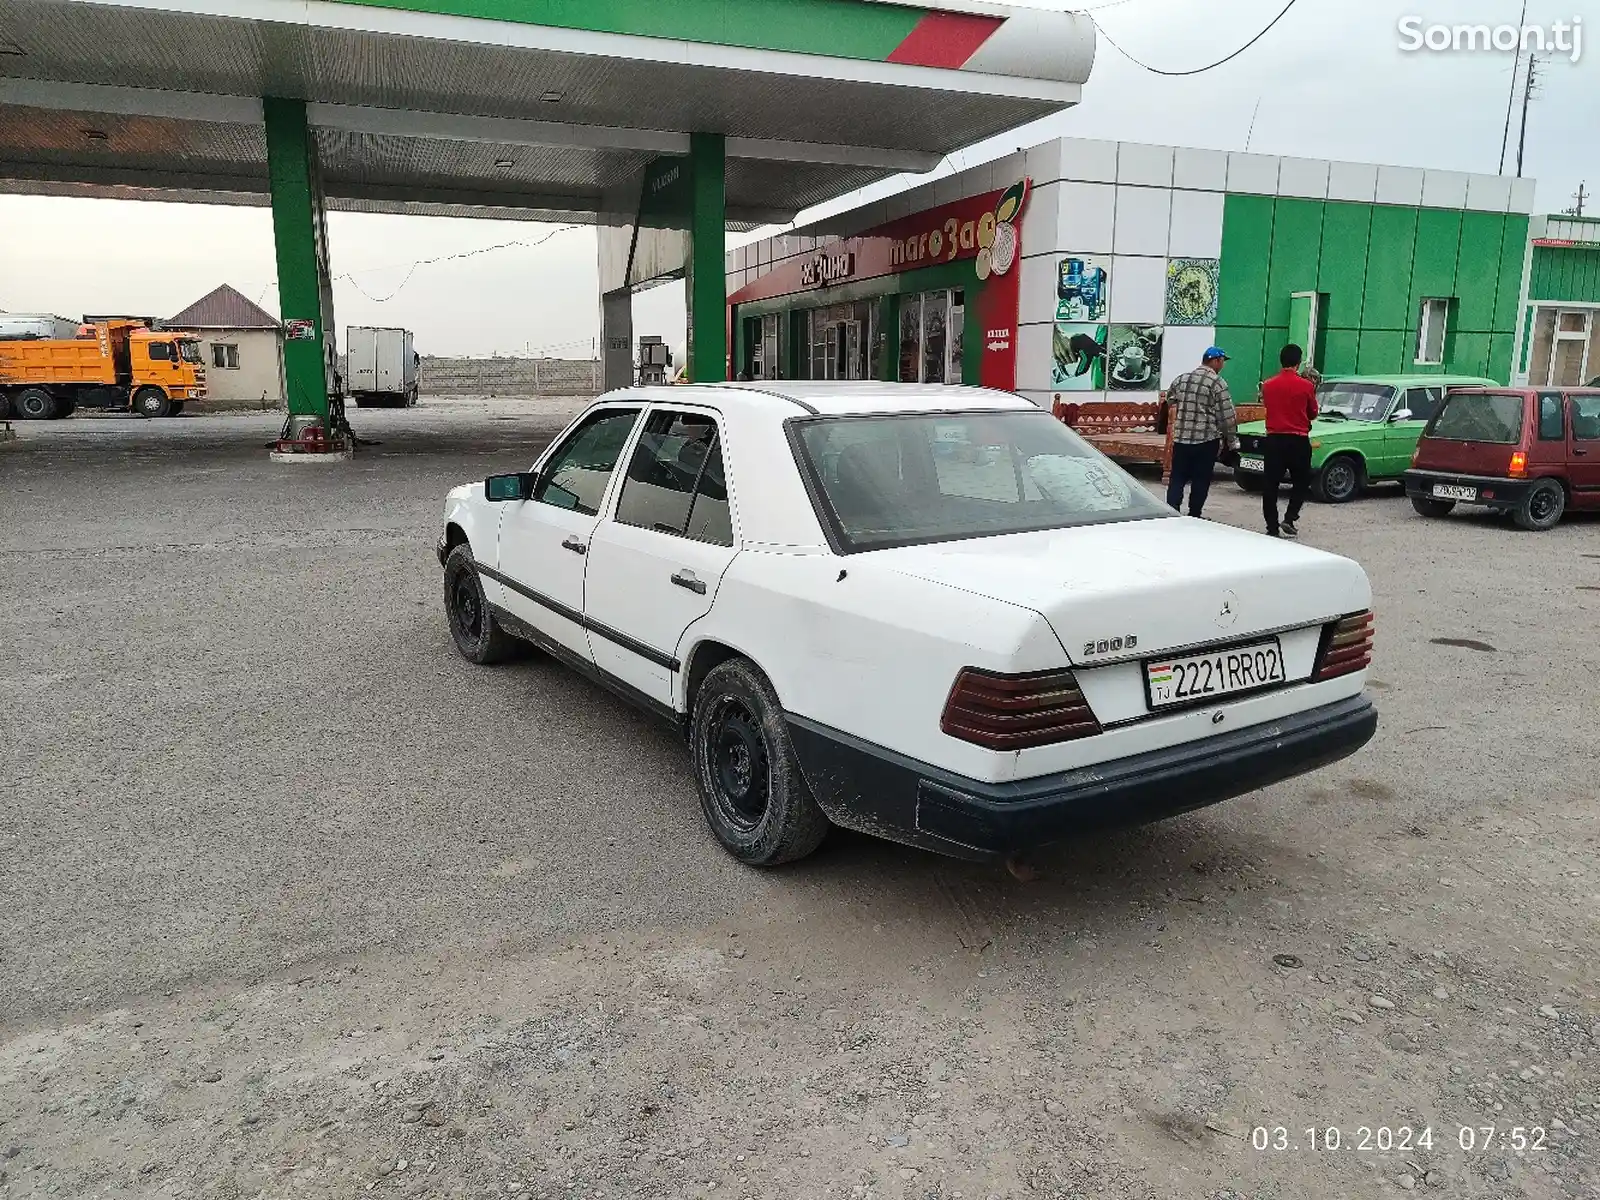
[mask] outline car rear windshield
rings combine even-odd
[[[1515,444],[1521,441],[1525,398],[1519,393],[1490,393],[1450,392],[1445,399],[1444,406],[1427,429],[1425,436],[1436,439],[1503,444]]]
[[[845,550],[859,550],[1173,515],[1144,488],[1048,413],[1018,411],[822,418],[796,422],[799,457],[816,493],[820,493],[819,514]]]

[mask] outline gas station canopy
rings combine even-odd
[[[658,156],[686,153],[691,132],[725,135],[727,221],[734,227],[787,220],[797,211],[900,171],[931,171],[948,152],[1076,103],[1092,63],[1095,37],[1087,17],[951,0],[937,7],[876,0],[379,0],[373,4],[291,0],[149,0],[112,4],[62,0],[0,0],[0,191],[266,205],[269,191],[262,97],[304,99],[329,209],[570,221],[592,219],[606,190],[628,181]]]
[[[688,277],[690,368],[697,380],[723,379],[727,367],[724,231],[790,220],[796,212],[897,172],[931,172],[947,153],[1076,103],[1092,66],[1095,38],[1089,17],[958,0],[933,5],[878,0],[0,0],[0,192],[271,205],[289,412],[344,436],[326,219],[329,210],[598,222],[606,386],[630,383],[631,291],[661,278]]]

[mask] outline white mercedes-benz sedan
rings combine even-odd
[[[460,652],[473,663],[496,663],[530,643],[678,726],[687,738],[707,822],[727,850],[748,864],[775,865],[811,854],[834,824],[968,859],[1010,856],[1091,829],[1159,820],[1263,787],[1351,755],[1375,734],[1377,713],[1363,691],[1373,640],[1370,582],[1353,560],[1173,512],[1048,413],[1011,394],[958,387],[777,382],[628,389],[600,397],[529,468],[451,490],[438,547],[449,627]]]

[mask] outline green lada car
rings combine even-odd
[[[1321,502],[1342,503],[1357,497],[1370,482],[1399,481],[1409,465],[1422,431],[1450,388],[1501,386],[1486,378],[1450,375],[1326,376],[1317,387],[1319,416],[1311,428],[1313,496]],[[1261,490],[1266,429],[1264,421],[1240,424],[1241,459],[1234,476],[1242,489],[1253,492]]]

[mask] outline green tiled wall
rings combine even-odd
[[[1535,246],[1530,274],[1530,301],[1600,302],[1600,249],[1569,247]]]
[[[1502,244],[1494,326],[1494,331],[1514,331],[1520,315],[1523,267],[1527,244],[1529,218],[1524,215],[1510,215],[1506,217],[1505,234]]]
[[[1278,198],[1274,220],[1265,311],[1267,325],[1287,327],[1290,322],[1290,297],[1292,293],[1317,290],[1322,234],[1324,202],[1289,198]]]
[[[1226,199],[1218,296],[1217,326],[1263,326],[1265,319],[1268,279],[1273,241],[1275,198],[1251,195],[1228,195]]]
[[[1329,201],[1324,210],[1322,244],[1329,246],[1330,252],[1320,256],[1317,290],[1328,296],[1326,319],[1328,331],[1360,329],[1368,266],[1368,252],[1373,210],[1373,205]]]
[[[1460,373],[1509,380],[1528,219],[1522,215],[1230,194],[1226,196],[1219,287],[1217,340],[1232,356],[1226,376],[1237,401],[1253,400],[1260,380],[1277,369],[1277,353],[1286,337],[1291,294],[1312,289],[1324,294],[1321,367],[1326,374]],[[1444,364],[1427,369],[1413,365],[1419,308],[1424,297],[1454,297]],[[1547,273],[1564,284],[1579,269],[1552,265]],[[1590,279],[1600,301],[1600,251],[1595,251]]]

